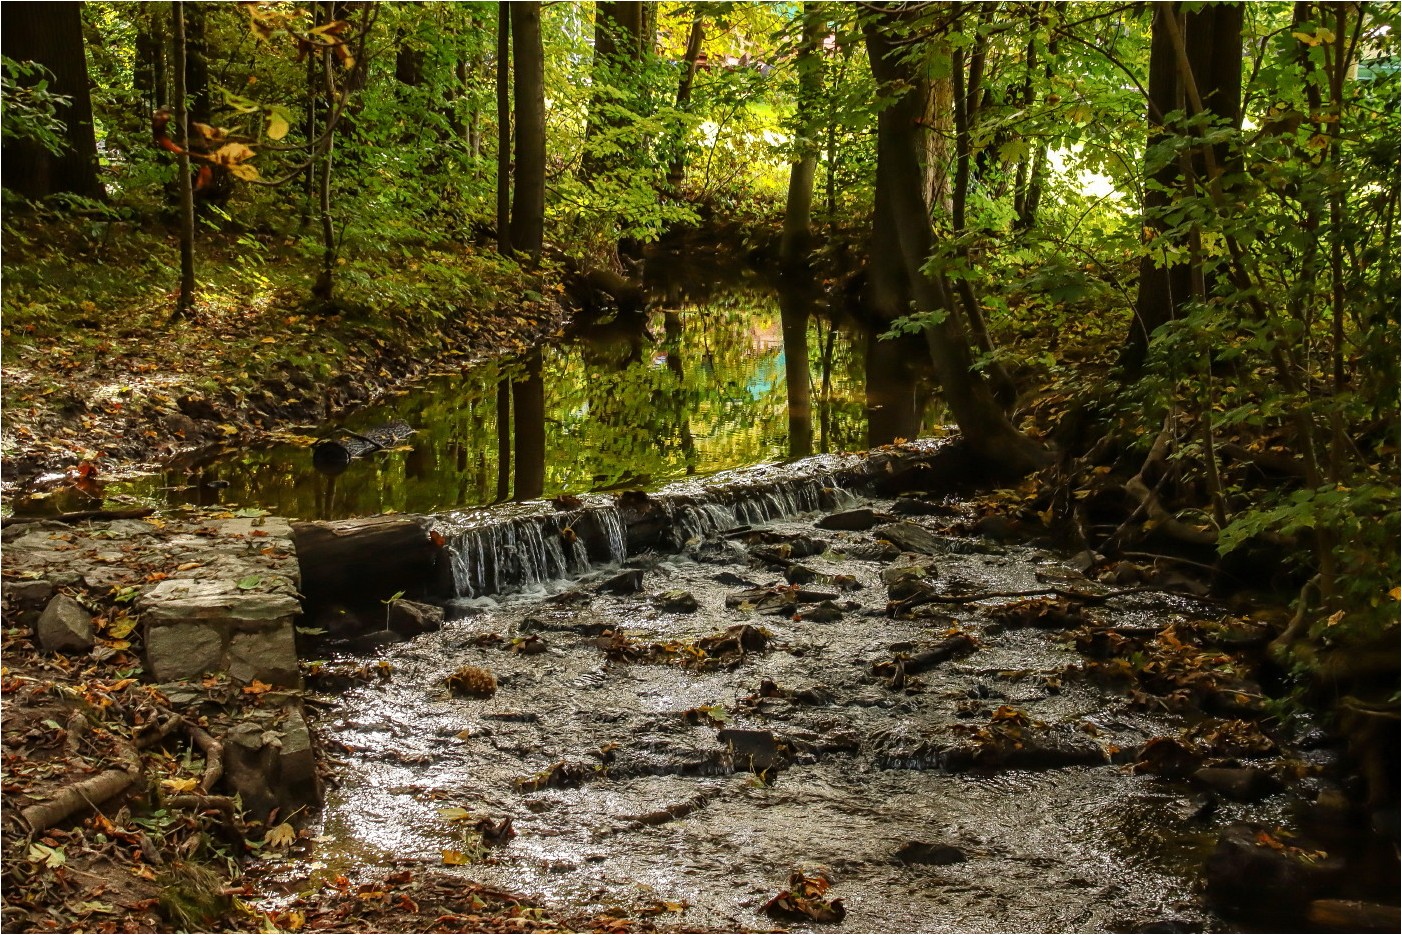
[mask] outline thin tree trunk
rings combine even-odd
[[[545,468],[545,428],[543,366],[541,350],[537,348],[525,357],[525,376],[512,384],[515,416],[514,436],[515,464],[515,500],[520,501],[540,498],[544,490]]]
[[[511,222],[511,244],[514,249],[527,253],[533,265],[539,262],[543,246],[546,154],[543,51],[541,36],[541,2],[516,2],[511,4],[511,25],[515,63],[514,88],[516,121],[515,180]]]
[[[797,59],[799,77],[797,142],[797,158],[792,163],[781,238],[780,261],[786,270],[795,271],[806,265],[811,239],[811,212],[816,164],[816,121],[814,115],[819,105],[823,79],[818,48],[824,27],[821,4],[812,0],[806,0],[802,7],[802,36]]]
[[[185,319],[189,316],[193,306],[195,287],[194,236],[195,232],[193,190],[190,172],[189,143],[189,117],[185,87],[186,59],[184,4],[181,0],[172,3],[172,16],[175,51],[175,95],[177,132],[179,136],[178,176],[179,180],[181,230],[180,254],[181,258],[181,272],[180,289],[173,320]]]
[[[510,496],[510,485],[512,470],[512,439],[511,416],[512,385],[509,379],[503,377],[497,382],[496,421],[498,443],[497,476],[497,501],[506,501]]]
[[[497,195],[496,199],[498,251],[508,257],[512,251],[510,232],[511,202],[511,170],[512,128],[510,71],[510,34],[511,14],[509,5],[501,2],[498,6],[498,25],[496,49],[496,95],[498,130],[497,176]]]
[[[704,39],[704,21],[699,11],[694,14],[684,58],[684,70],[679,83],[676,101],[676,110],[683,114],[689,113],[691,93]],[[668,187],[674,192],[680,191],[685,175],[687,141],[684,127],[677,136],[673,158],[669,165],[667,180]]]
[[[779,296],[785,365],[789,435],[788,444],[790,457],[802,457],[813,454],[811,394],[808,337],[811,297],[791,283],[781,286]]]

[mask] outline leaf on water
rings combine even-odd
[[[438,816],[448,822],[465,821],[471,819],[471,814],[467,809],[460,807],[447,807],[438,809]]]
[[[442,852],[442,860],[443,864],[451,866],[458,866],[467,864],[469,861],[468,857],[461,851],[444,849]]]
[[[279,849],[285,849],[296,841],[296,831],[291,824],[285,822],[274,827],[268,832],[265,843],[270,846]]]

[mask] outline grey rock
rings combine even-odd
[[[7,583],[4,589],[4,598],[14,606],[33,608],[46,606],[55,593],[54,587],[48,580],[31,580]]]
[[[294,686],[299,684],[298,663],[293,628],[289,625],[269,630],[235,633],[229,643],[226,669],[234,679],[247,683],[256,679],[276,686]]]
[[[876,527],[871,531],[874,537],[888,541],[905,551],[933,555],[945,551],[942,545],[942,540],[923,527],[911,522],[897,522]]]
[[[822,602],[810,609],[803,611],[802,618],[807,621],[822,623],[828,623],[840,621],[843,617],[843,609],[833,602],[829,600]]]
[[[967,855],[959,848],[949,844],[931,843],[913,840],[906,842],[896,850],[893,856],[896,861],[905,864],[947,865],[967,861]]]
[[[860,508],[832,514],[819,520],[814,524],[818,528],[828,530],[859,531],[865,531],[889,518],[869,508]]]
[[[218,628],[203,623],[184,623],[164,626],[148,626],[145,641],[147,668],[157,681],[166,681],[194,677],[207,672],[219,670],[223,659],[224,637]]]
[[[608,579],[600,586],[601,590],[620,595],[635,594],[642,590],[643,582],[643,571],[638,569],[630,569]]]
[[[754,729],[725,728],[717,731],[717,739],[731,749],[736,769],[758,773],[769,769],[782,761],[784,751],[779,741],[771,731]]]
[[[423,603],[401,599],[393,602],[388,608],[388,622],[391,629],[409,635],[416,635],[421,633],[435,631],[441,628],[444,620],[444,610],[440,607]]]
[[[95,645],[95,632],[91,615],[74,599],[66,595],[58,594],[51,598],[37,622],[37,633],[41,646],[48,652],[73,651],[86,652]]]
[[[1253,767],[1236,768],[1222,767],[1205,767],[1195,771],[1191,777],[1193,781],[1211,790],[1234,800],[1246,802],[1257,800],[1275,791],[1275,784],[1270,775],[1263,770]]]
[[[881,577],[883,583],[890,587],[901,581],[915,580],[934,576],[936,569],[934,564],[926,561],[911,561],[892,565],[882,570]]]
[[[655,598],[656,605],[663,611],[675,613],[695,613],[699,607],[698,601],[693,594],[685,590],[677,589],[663,592]]]

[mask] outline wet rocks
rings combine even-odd
[[[409,636],[435,631],[441,628],[444,620],[443,608],[432,605],[402,599],[391,603],[388,612],[388,624],[391,629]]]
[[[86,652],[95,645],[95,632],[92,617],[74,598],[59,593],[50,599],[38,621],[37,632],[40,643],[45,650],[51,652],[77,651]]]
[[[785,759],[786,750],[772,731],[757,729],[725,728],[717,731],[717,739],[731,750],[736,770],[763,773],[781,764]]]
[[[638,593],[643,590],[643,571],[639,569],[628,569],[604,581],[600,586],[600,590],[619,595],[629,595]]]
[[[849,531],[865,531],[890,518],[869,508],[861,508],[832,514],[816,522],[815,527],[826,530]]]
[[[924,527],[908,521],[880,525],[872,530],[873,536],[890,542],[905,552],[914,552],[929,555],[938,554],[943,551],[941,540]]]
[[[832,601],[828,600],[802,612],[801,616],[803,620],[818,623],[830,623],[840,621],[843,617],[843,608]]]
[[[1277,918],[1300,913],[1335,880],[1343,869],[1343,862],[1319,852],[1293,845],[1273,835],[1269,829],[1240,823],[1224,831],[1203,867],[1208,897],[1218,907],[1241,916]]]
[[[302,807],[321,804],[322,791],[309,728],[298,706],[288,706],[265,712],[256,712],[230,730],[224,741],[225,777],[249,813],[261,820],[276,807],[287,815]]]
[[[1194,782],[1215,792],[1237,801],[1248,802],[1260,799],[1276,791],[1277,785],[1271,776],[1264,770],[1253,767],[1204,767],[1193,772],[1191,777]]]
[[[968,859],[964,851],[953,845],[912,840],[904,843],[892,855],[894,860],[899,863],[909,865],[917,864],[943,866],[963,862]]]
[[[653,599],[656,606],[665,612],[686,614],[695,613],[699,608],[699,604],[695,596],[689,591],[678,589],[672,589],[659,594]]]

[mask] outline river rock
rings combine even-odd
[[[1327,857],[1321,858],[1314,852],[1277,839],[1267,829],[1238,823],[1222,833],[1203,867],[1208,899],[1220,908],[1248,917],[1296,915],[1340,875],[1344,866],[1342,860]]]
[[[843,609],[829,599],[820,603],[816,606],[802,612],[802,619],[808,621],[819,623],[830,623],[840,621],[843,617]]]
[[[875,527],[871,534],[878,539],[883,539],[894,544],[903,551],[931,555],[938,554],[943,550],[941,540],[928,530],[914,523],[904,521]]]
[[[737,771],[763,772],[779,764],[783,757],[783,749],[778,739],[771,731],[754,729],[725,728],[717,731],[717,739],[731,749]]]
[[[410,636],[441,629],[444,618],[444,610],[440,607],[419,602],[400,599],[391,603],[388,612],[388,622],[391,629]]]
[[[5,589],[5,598],[11,606],[26,609],[35,609],[46,607],[54,595],[55,591],[53,584],[46,580],[32,580],[28,581],[7,582]]]
[[[952,845],[926,842],[912,840],[905,843],[895,851],[893,856],[896,861],[903,864],[949,865],[966,861],[968,856],[960,849]]]
[[[639,569],[629,569],[614,576],[603,582],[599,589],[624,596],[641,592],[643,588],[643,571]]]
[[[784,569],[784,579],[791,584],[805,584],[813,582],[821,577],[817,571],[807,566],[799,564],[793,564]]]
[[[829,515],[819,520],[814,524],[818,528],[828,530],[857,531],[866,531],[889,518],[869,508],[859,508]]]
[[[37,633],[41,646],[48,652],[73,651],[86,652],[95,645],[95,631],[91,615],[73,598],[63,594],[57,594],[49,601],[38,621]]]
[[[673,613],[695,613],[699,607],[698,602],[694,595],[685,590],[677,589],[663,592],[654,599],[660,610]]]
[[[1248,802],[1263,798],[1275,790],[1275,784],[1269,774],[1261,769],[1253,767],[1236,768],[1222,767],[1205,767],[1197,770],[1191,775],[1192,780],[1198,784],[1237,801]]]

